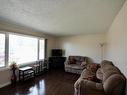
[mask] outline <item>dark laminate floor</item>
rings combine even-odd
[[[35,79],[31,79],[26,81],[23,83],[19,83],[16,85],[15,86],[13,85],[8,86],[0,89],[0,95],[73,95],[74,90],[73,86],[76,80],[78,79],[79,75],[72,74],[68,73],[63,72],[65,71],[60,71],[56,70],[58,71],[50,71],[46,73],[36,77]]]

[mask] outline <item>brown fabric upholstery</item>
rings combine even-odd
[[[95,73],[96,73],[97,69],[99,68],[99,64],[91,63],[92,64],[88,64],[86,68],[86,69],[91,71]]]
[[[105,66],[106,65],[110,65],[114,66],[112,62],[113,61],[103,60],[100,65],[101,65],[101,67]]]
[[[122,75],[118,74],[114,74],[112,75],[106,79],[106,80],[103,84],[104,90],[107,95],[120,95],[123,88],[124,87],[125,79]]]
[[[81,89],[80,94],[81,95],[106,95],[104,92],[103,85],[100,83],[96,83],[92,81],[87,81],[85,80],[81,82],[80,91]]]
[[[75,95],[121,95],[122,92],[125,87],[126,78],[124,76],[116,66],[115,67],[111,61],[104,60],[100,65],[102,66],[96,71],[96,73],[93,72],[88,69],[83,70],[83,72],[81,74],[80,78],[76,81],[74,85],[75,89]],[[100,83],[93,81],[88,80],[86,79],[82,79],[85,77],[90,76],[91,74],[91,76],[96,75],[96,77],[101,80],[103,81]]]
[[[95,76],[97,74],[88,69],[84,69],[82,72],[80,77],[83,79],[85,77],[91,76]]]

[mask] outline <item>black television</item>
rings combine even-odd
[[[62,56],[62,49],[52,49],[51,54],[51,56]]]

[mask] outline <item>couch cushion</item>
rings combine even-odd
[[[80,77],[82,78],[91,76],[95,76],[96,74],[90,70],[86,69],[85,68],[82,72]]]
[[[70,61],[69,59],[68,64],[76,64],[76,60],[74,58],[70,58]]]
[[[116,67],[113,65],[108,65],[110,64],[106,65],[105,65],[101,67],[101,70],[103,74],[103,82],[107,79],[109,79],[107,78],[114,74],[121,74],[120,70]]]
[[[103,60],[100,65],[102,66],[100,67],[105,67],[106,65],[110,65],[114,66],[112,62],[113,61]]]
[[[80,56],[69,56],[68,60],[75,59],[76,63],[77,64],[81,64],[81,62],[86,61],[86,57]]]
[[[103,90],[103,85],[100,83],[92,82],[94,81],[83,80],[82,82],[81,80],[79,91],[80,89],[80,94],[75,94],[78,95],[106,95]]]
[[[120,72],[114,70],[110,70],[108,71],[103,73],[103,84],[111,75],[116,74],[120,74]]]
[[[119,69],[115,66],[109,65],[104,66],[106,67],[102,67],[102,72],[104,73],[111,70],[111,71],[115,71],[121,73]]]
[[[92,80],[93,81],[95,80],[96,82],[97,78],[96,78],[96,71],[98,69],[98,64],[92,63],[87,65],[87,68],[83,70],[81,74],[81,78],[83,78],[83,79]],[[95,79],[96,79],[96,80]]]
[[[66,68],[79,69],[84,69],[84,67],[80,65],[76,64],[66,64],[65,66]]]
[[[100,83],[102,83],[100,82],[102,81],[95,76],[90,76],[92,75],[88,76],[86,78],[86,75],[83,79],[95,82]]]

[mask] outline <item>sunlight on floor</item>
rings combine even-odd
[[[43,80],[41,81],[36,85],[30,88],[29,93],[28,95],[44,95],[45,93],[45,81]]]

